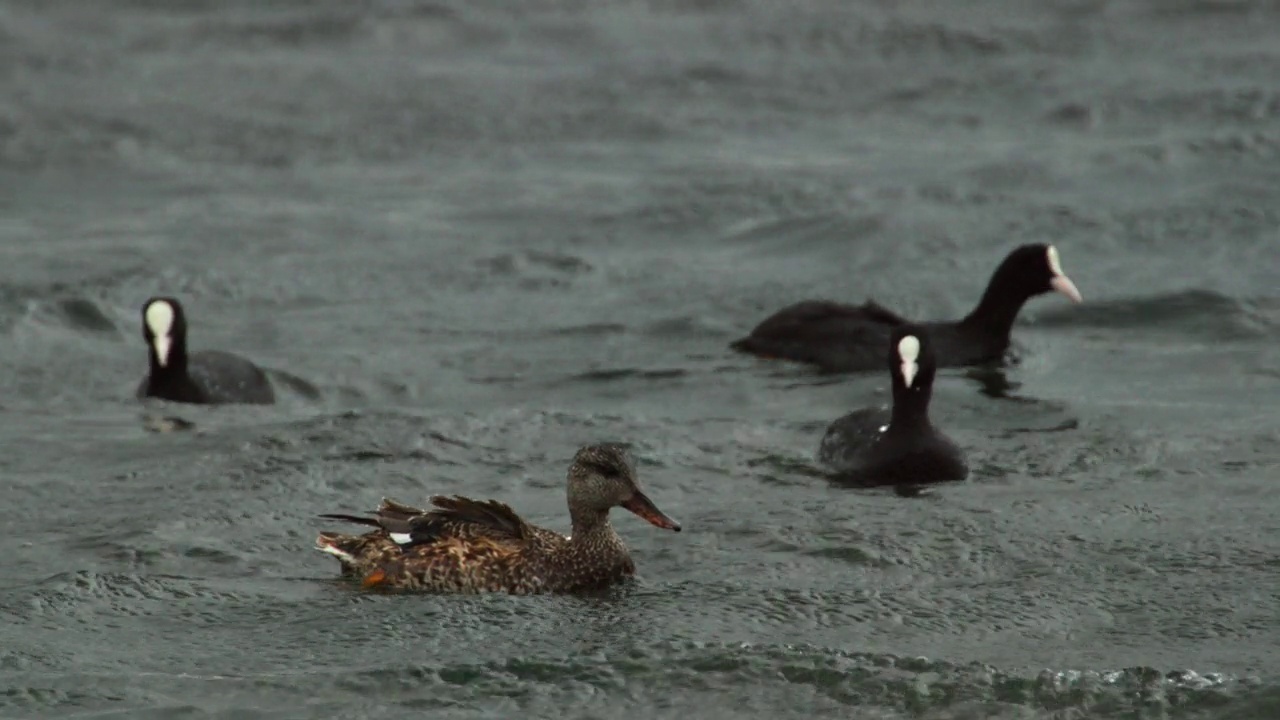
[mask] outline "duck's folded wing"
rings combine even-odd
[[[318,517],[347,521],[358,524],[380,528],[390,533],[401,532],[407,532],[407,523],[416,517],[423,516],[427,511],[384,498],[378,508],[366,516],[343,514],[322,514]]]
[[[493,500],[481,501],[459,496],[434,496],[431,499],[433,510],[400,521],[386,520],[383,525],[400,545],[414,545],[454,539],[461,540],[483,540],[521,545],[533,537],[535,531],[507,505]]]
[[[451,540],[484,540],[491,543],[522,544],[533,537],[535,530],[521,519],[509,506],[494,500],[481,501],[459,496],[435,496],[431,498],[433,509],[425,510],[384,499],[372,517],[331,514],[321,516],[377,527],[386,532],[395,543],[405,548]]]

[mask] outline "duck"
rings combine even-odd
[[[251,404],[274,404],[275,392],[266,372],[251,361],[232,353],[213,350],[189,352],[187,348],[187,322],[182,304],[174,297],[151,297],[142,306],[143,336],[148,348],[149,370],[136,391],[139,399],[151,397],[182,403],[211,405],[236,403]]]
[[[766,359],[777,359],[807,364],[827,373],[870,372],[882,367],[883,349],[893,329],[912,322],[871,299],[859,306],[824,300],[807,300],[785,307],[762,321],[747,336],[729,343],[732,350]],[[976,308],[961,320],[923,322],[933,337],[939,367],[947,368],[987,364],[1001,361],[1011,344],[1011,328],[1022,306],[1031,298],[1054,290],[1077,304],[1083,296],[1062,269],[1058,250],[1051,244],[1026,244],[1013,249],[996,268]]]
[[[375,527],[361,535],[320,532],[315,547],[339,560],[343,577],[358,577],[362,587],[453,594],[504,593],[516,595],[581,592],[604,589],[634,575],[636,568],[628,550],[609,521],[610,508],[622,507],[657,527],[678,532],[682,526],[659,509],[638,487],[634,463],[624,444],[606,443],[583,446],[576,452],[567,472],[567,500],[572,529],[570,536],[526,522],[509,505],[493,500],[478,500],[460,496],[433,496],[425,510],[384,498],[372,515],[325,514],[320,517]]]
[[[852,412],[831,423],[820,443],[818,459],[833,470],[832,478],[837,484],[865,487],[889,486],[912,487],[966,479],[969,471],[964,454],[956,444],[932,424],[928,413],[937,366],[928,328],[910,323],[894,329],[888,346],[888,363],[892,386],[892,408],[886,417],[886,408],[868,408]]]

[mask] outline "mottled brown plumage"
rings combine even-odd
[[[608,521],[609,509],[621,505],[656,526],[679,531],[681,526],[663,513],[637,488],[634,466],[622,445],[602,444],[580,448],[568,471],[567,493],[573,533],[569,537],[525,522],[508,506],[495,500],[479,501],[460,496],[432,496],[432,509],[424,510],[385,499],[372,516],[332,515],[321,516],[373,526],[374,530],[360,536],[321,532],[316,547],[339,558],[343,575],[360,577],[364,585],[453,593],[506,592],[516,594],[581,591],[602,588],[633,574],[636,569],[625,546]]]

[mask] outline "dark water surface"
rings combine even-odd
[[[468,2],[247,0],[10,0],[0,4],[0,697],[0,717],[269,718],[1277,718],[1280,709],[1280,160],[1280,8],[1269,2],[1191,0],[937,3],[738,0]],[[782,304],[807,297],[877,300],[918,318],[965,313],[1008,248],[1026,241],[1054,241],[1087,304],[1035,299],[1016,330],[1022,361],[1004,373],[941,372],[932,412],[969,454],[972,480],[917,499],[831,488],[811,467],[824,425],[847,410],[887,400],[885,376],[828,377],[730,354],[725,345]],[[633,442],[648,495],[686,526],[678,536],[618,515],[643,577],[601,598],[369,596],[335,580],[336,563],[312,549],[320,513],[365,510],[385,495],[416,503],[436,492],[503,498],[535,522],[567,528],[563,474],[577,446],[602,439]],[[275,370],[281,403],[270,408],[141,407],[131,396],[146,364],[137,312],[158,291],[186,301],[193,347],[239,351]],[[152,432],[163,415],[194,422],[194,432]]]

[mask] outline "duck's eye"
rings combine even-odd
[[[597,473],[606,478],[614,479],[622,477],[622,472],[617,466],[597,463],[592,463],[590,467]]]

